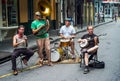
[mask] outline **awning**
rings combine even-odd
[[[120,4],[120,2],[108,1],[102,1],[102,3],[114,4]]]

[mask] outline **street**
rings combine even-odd
[[[119,38],[120,32],[120,20],[116,21],[118,22],[113,22],[103,25],[99,26],[94,29],[95,34],[99,35],[102,34],[107,34],[104,36],[99,37],[100,42],[99,45],[98,56],[98,60],[106,62],[105,63],[105,68],[103,69],[97,69],[91,68],[89,73],[87,74],[83,74],[83,68],[80,68],[80,64],[79,63],[75,64],[53,64],[55,65],[51,67],[46,65],[45,65],[41,67],[32,69],[27,71],[20,72],[17,76],[11,75],[6,76],[0,79],[0,81],[120,81],[120,48],[119,50],[120,44],[120,36]],[[0,76],[7,74],[10,74],[8,73],[12,72],[11,67],[11,61],[9,61],[5,63],[0,65]],[[86,33],[87,32],[82,32],[78,34],[75,40],[75,48],[77,49],[78,53],[80,52],[80,48],[78,43],[77,42],[77,38],[81,37],[82,35]],[[30,59],[29,65],[34,65],[34,64],[37,60],[37,53],[36,54],[33,58]]]

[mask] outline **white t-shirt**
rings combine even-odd
[[[71,26],[67,27],[66,26],[67,25],[62,26],[59,33],[65,35],[63,36],[69,37],[74,34],[76,34],[76,32],[73,26],[69,25]]]

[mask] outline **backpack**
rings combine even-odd
[[[99,69],[105,68],[105,62],[103,61],[95,61],[91,63],[90,62],[89,67],[91,67]]]

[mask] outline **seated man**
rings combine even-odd
[[[81,49],[81,50],[84,55],[85,63],[84,74],[88,73],[89,72],[89,68],[88,65],[89,61],[88,54],[92,54],[96,52],[98,48],[98,41],[99,43],[97,35],[94,34],[93,31],[94,28],[92,26],[88,26],[87,28],[88,34],[83,35],[81,39],[78,39],[78,41],[79,43],[84,42],[86,41],[83,39],[87,39],[88,41],[88,45],[85,47]]]
[[[27,50],[28,43],[27,42],[27,38],[24,34],[24,25],[23,27],[22,25],[18,27],[18,34],[14,35],[13,40],[13,47],[15,48],[13,53],[12,54],[12,66],[13,74],[16,75],[18,74],[18,72],[16,68],[16,59],[19,55],[20,57],[20,53],[21,54],[25,55],[25,57],[21,59],[23,59],[23,62],[26,66],[27,64],[27,62],[34,53],[32,50],[28,49]]]
[[[74,43],[73,39],[75,36],[76,32],[73,26],[71,26],[70,21],[70,19],[68,18],[66,18],[65,23],[65,25],[61,27],[59,34],[60,32],[60,36],[61,38],[70,40],[70,44],[71,48],[72,58],[75,59],[76,55],[75,57],[74,48]]]

